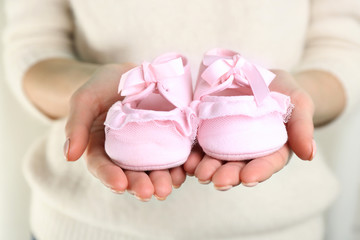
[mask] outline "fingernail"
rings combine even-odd
[[[113,193],[118,194],[123,194],[124,192],[125,191],[118,190],[111,188],[110,188]]]
[[[186,175],[191,177],[195,175],[193,174],[191,174],[187,172]]]
[[[257,183],[259,182],[254,182],[250,183],[242,183],[244,186],[249,187],[253,187],[259,184]]]
[[[139,200],[143,202],[147,202],[151,200],[151,197],[147,199],[142,198],[138,196],[135,194],[133,195]]]
[[[135,192],[131,190],[127,190],[128,193],[132,195],[135,195]]]
[[[232,188],[234,186],[230,185],[222,186],[218,186],[214,185],[214,188],[217,190],[222,191],[226,191]]]
[[[177,189],[180,188],[181,185],[173,185],[173,188]]]
[[[309,158],[310,161],[313,160],[316,154],[317,149],[315,140],[313,138],[312,143],[312,153],[310,159]]]
[[[162,201],[166,200],[166,197],[159,197],[158,195],[154,194],[154,195],[157,200]]]
[[[209,184],[210,182],[210,180],[202,180],[198,179],[198,182],[202,184]]]
[[[70,144],[70,140],[71,139],[67,138],[64,144],[63,148],[64,156],[67,161],[69,161],[68,156]]]

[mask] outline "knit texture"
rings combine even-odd
[[[338,76],[343,83],[348,94],[348,112],[353,109],[358,101],[360,84],[354,78],[360,76],[359,62],[360,30],[358,20],[360,16],[360,2],[356,0],[347,0],[340,2],[336,0],[276,0],[272,1],[250,0],[197,0],[186,2],[182,0],[122,1],[107,0],[99,1],[71,0],[6,0],[6,9],[8,25],[5,34],[5,59],[8,82],[26,109],[46,121],[50,121],[29,103],[22,89],[22,79],[25,73],[33,64],[47,58],[74,58],[93,63],[139,62],[169,51],[180,52],[188,57],[193,71],[193,80],[196,75],[203,53],[213,47],[221,47],[235,50],[251,61],[267,68],[278,68],[290,71],[299,71],[311,69],[324,69]],[[152,200],[148,203],[139,202],[127,194],[118,196],[108,190],[88,172],[83,159],[73,164],[66,163],[62,156],[62,145],[64,141],[64,121],[54,123],[46,137],[35,144],[26,157],[24,172],[34,193],[32,212],[32,229],[39,240],[88,239],[149,239],[235,239],[242,234],[252,239],[269,239],[270,234],[287,233],[287,237],[273,239],[302,239],[311,239],[301,233],[317,232],[310,227],[297,228],[308,221],[319,231],[314,239],[321,239],[321,221],[309,221],[320,218],[335,196],[337,183],[321,158],[321,149],[312,164],[303,162],[294,157],[285,169],[276,174],[269,180],[253,188],[238,187],[226,192],[215,191],[211,185],[201,187],[194,178],[189,178],[182,188],[175,190],[165,202]]]

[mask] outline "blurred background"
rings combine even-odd
[[[40,135],[47,131],[46,127],[42,125],[29,114],[24,111],[11,93],[4,79],[2,59],[2,43],[0,50],[1,57],[0,60],[0,239],[5,240],[22,240],[30,239],[29,222],[28,224],[30,193],[29,189],[24,179],[22,172],[22,159],[26,151],[33,141]],[[0,36],[2,40],[2,31],[4,24],[3,0],[0,0]]]
[[[22,158],[33,141],[38,137],[46,133],[47,127],[36,120],[21,107],[10,91],[4,80],[2,57],[0,63],[0,167],[0,239],[13,240],[30,239],[30,227],[28,222],[29,210],[30,192],[22,173]],[[341,192],[337,201],[328,214],[327,221],[327,240],[351,240],[360,239],[360,146],[359,142],[360,130],[360,107],[359,111],[344,115],[336,121],[328,126],[316,130],[315,138],[320,149],[321,147],[329,160],[329,164],[339,179],[341,187]],[[3,0],[0,0],[0,37],[2,37],[2,30],[4,25]],[[0,52],[2,56],[2,46]]]

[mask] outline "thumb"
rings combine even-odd
[[[100,113],[99,107],[96,99],[92,97],[85,89],[84,91],[78,90],[72,97],[70,101],[70,111],[68,119],[66,125],[65,130],[67,139],[64,145],[64,155],[68,161],[75,161],[80,158],[85,151],[88,143],[91,127],[93,123],[96,118]]]
[[[89,81],[73,95],[70,101],[70,111],[65,130],[67,138],[64,147],[64,152],[65,156],[68,161],[77,161],[85,151],[88,145],[91,128],[95,120],[102,112],[107,111],[112,104],[120,99],[118,93],[114,91],[114,87],[117,86],[121,76],[124,72],[129,70],[135,66],[131,63],[126,63],[122,64],[113,64],[105,65],[97,70]]]
[[[299,90],[295,94],[291,96],[291,98],[295,106],[293,110],[291,118],[287,124],[288,138],[289,144],[291,148],[298,157],[303,160],[312,160],[314,157],[316,149],[315,141],[313,139],[314,128],[313,119],[314,105],[310,97],[304,92]]]

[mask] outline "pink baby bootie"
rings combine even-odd
[[[116,102],[109,110],[105,122],[105,149],[110,158],[119,166],[125,169],[142,171],[171,168],[183,164],[187,159],[196,135],[196,118],[195,113],[189,106],[192,100],[192,84],[189,66],[186,58],[176,53],[170,53],[159,56],[151,63],[146,62],[122,75],[119,86],[119,91],[125,97],[123,101]]]
[[[233,161],[238,160],[247,160],[267,155],[280,149],[287,142],[287,131],[284,123],[290,115],[293,106],[288,96],[275,92],[270,92],[268,86],[275,77],[273,73],[244,59],[240,54],[229,50],[221,49],[214,49],[207,52],[203,59],[194,95],[199,122],[198,135],[198,142],[206,154],[217,159]]]

